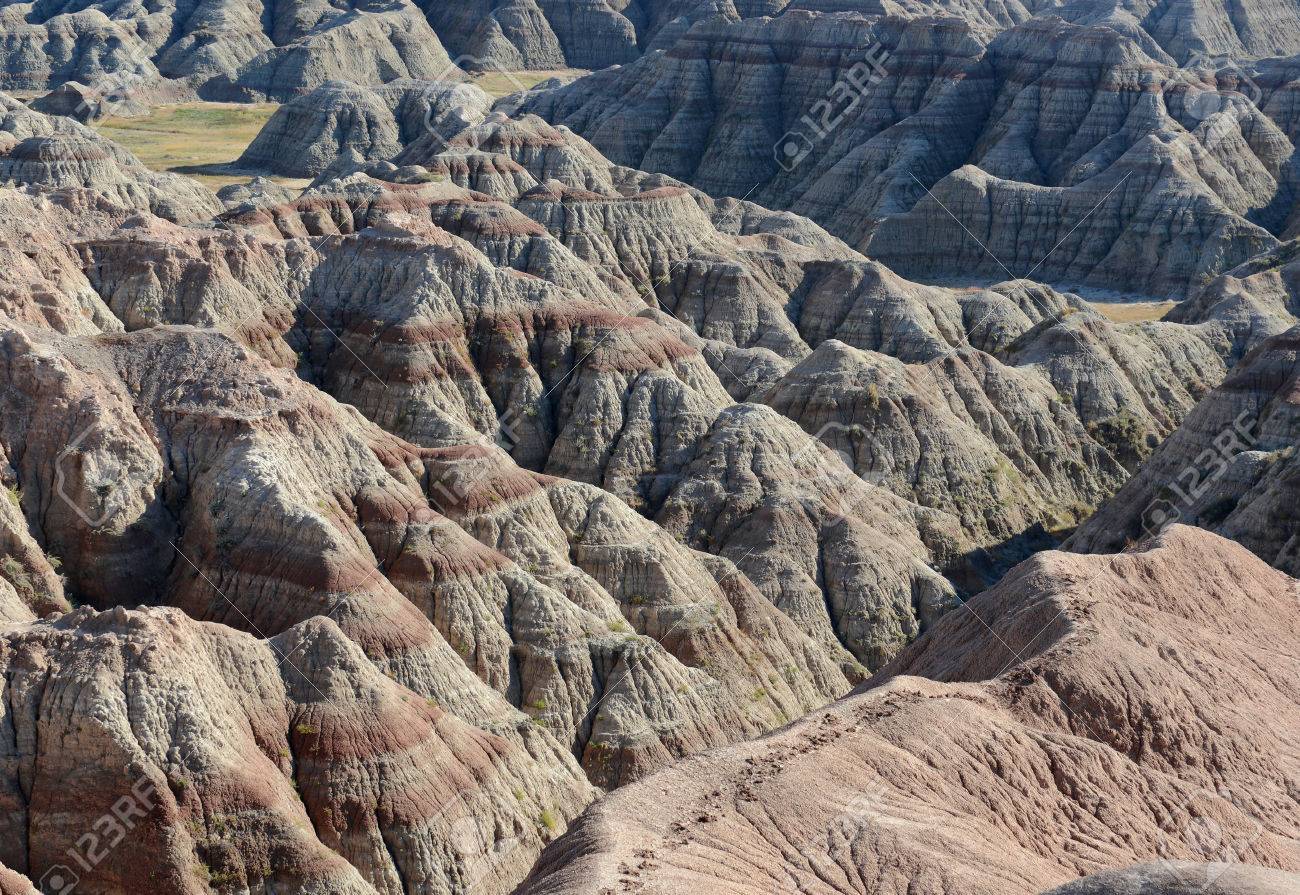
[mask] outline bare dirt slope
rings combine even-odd
[[[1033,893],[1098,870],[1164,857],[1202,861],[1195,830],[1214,823],[1234,861],[1297,871],[1300,863],[1294,783],[1300,760],[1297,729],[1277,720],[1296,717],[1299,619],[1297,583],[1230,542],[1196,529],[1175,528],[1142,552],[1100,558],[1053,553],[1038,555],[915,644],[856,694],[769,737],[692,758],[602,800],[544,854],[525,893],[771,892]]]

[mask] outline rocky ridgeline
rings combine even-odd
[[[221,203],[205,188],[191,179],[175,174],[153,172],[125,150],[86,127],[65,117],[38,114],[5,94],[0,94],[0,183],[12,187],[33,186],[44,192],[73,187],[91,189],[116,205],[142,210],[178,222],[196,222],[210,217],[221,209]]]
[[[1082,24],[1043,14],[988,38],[975,26],[958,18],[875,17],[790,10],[778,18],[699,23],[668,50],[532,97],[525,108],[583,135],[616,162],[673,176],[716,196],[742,196],[809,216],[846,241],[904,275],[936,282],[951,278],[1028,276],[1049,282],[1180,298],[1294,232],[1294,65],[1274,59],[1213,71],[1193,61],[1184,69],[1159,48],[1081,15]],[[802,119],[829,104],[828,126],[811,129]]]
[[[1172,321],[1199,324],[1198,329],[1215,344],[1216,350],[1234,364],[1248,351],[1273,336],[1279,335],[1300,322],[1300,239],[1293,239],[1257,256],[1217,278],[1186,301],[1172,309],[1165,319]]]
[[[368,11],[319,10],[320,34],[296,18],[264,63],[299,80],[243,162],[317,180],[299,196],[262,178],[220,192],[152,171],[92,130],[0,97],[0,659],[9,696],[0,835],[0,891],[22,892],[66,857],[106,806],[149,799],[132,843],[86,872],[87,890],[511,891],[601,789],[620,788],[541,858],[527,891],[771,891],[849,892],[909,884],[919,892],[1035,892],[1105,867],[1198,855],[1178,832],[1197,816],[1248,834],[1236,859],[1295,869],[1292,735],[1267,720],[1295,705],[1296,657],[1284,645],[1261,659],[1260,632],[1294,641],[1294,582],[1214,535],[1179,528],[1147,552],[1102,558],[1042,554],[975,599],[1005,568],[1118,493],[1074,543],[1103,550],[1215,432],[1249,408],[1260,425],[1202,502],[1181,510],[1294,574],[1287,482],[1296,266],[1287,228],[1288,67],[1276,59],[1264,116],[1243,127],[1251,155],[1199,156],[1145,128],[1175,113],[1160,85],[1169,68],[1112,31],[1029,18],[1024,8],[988,5],[980,27],[884,18],[911,55],[891,96],[914,141],[939,109],[978,117],[983,165],[953,169],[934,192],[974,216],[1003,189],[1027,190],[1022,229],[1052,230],[1040,210],[1082,202],[1092,162],[1123,200],[1088,217],[1130,235],[1132,289],[1205,282],[1169,321],[1117,326],[1073,294],[1015,276],[961,289],[906,280],[874,255],[881,233],[914,227],[917,246],[947,238],[919,201],[876,224],[871,258],[809,219],[614,163],[571,129],[497,107],[475,88],[401,78],[374,89],[326,79],[302,41],[354,52],[351,29],[381,27]],[[819,4],[756,24],[727,9],[682,41],[754,26],[860,41],[864,19]],[[1101,47],[1116,89],[1079,89],[1078,65]],[[1177,215],[1156,200],[1198,178],[1205,189]],[[1140,262],[1157,230],[1189,251]],[[1116,131],[1115,145],[1083,149],[1062,133]],[[978,845],[1005,815],[1019,818],[995,853]],[[1167,867],[1132,871],[1124,885],[1160,885]],[[1242,671],[1229,695],[1208,677],[1223,664]],[[629,66],[686,64],[677,50]],[[532,12],[493,6],[498,26]],[[768,73],[811,66],[799,52]],[[815,712],[876,672],[855,696]],[[679,83],[704,81],[696,58]],[[1018,236],[985,234],[1010,252]]]
[[[139,95],[199,96],[217,100],[287,99],[336,78],[376,86],[401,78],[447,79],[460,73],[453,56],[469,70],[596,68],[632,61],[652,46],[669,43],[697,21],[771,12],[783,5],[777,0],[638,0],[632,3],[489,0],[461,3],[361,0],[333,4],[315,0],[266,5],[258,0],[216,0],[197,6],[168,2],[128,10],[107,2],[9,4],[0,13],[0,90],[56,90],[73,81],[73,93],[112,94]],[[57,95],[47,108],[60,110]]]
[[[196,8],[170,2],[128,10],[107,2],[9,4],[0,14],[0,90],[53,90],[41,110],[63,114],[112,94],[117,115],[151,103],[201,95],[209,99],[292,98],[335,78],[375,86],[400,78],[445,78],[457,72],[452,57],[468,70],[600,69],[626,64],[673,46],[700,23],[729,24],[771,16],[794,19],[808,13],[876,19],[887,16],[960,21],[981,43],[1034,18],[1052,17],[1122,35],[1153,60],[1178,65],[1203,56],[1252,60],[1300,53],[1300,11],[1293,0],[1253,0],[1227,11],[1221,3],[1182,2],[1172,11],[1151,0],[1054,3],[1022,0],[797,0],[638,0],[615,3],[602,0],[480,0],[462,2],[357,0],[336,5],[310,0],[270,6],[254,0],[215,0]]]
[[[15,4],[0,11],[0,30],[5,48],[0,65],[0,89],[39,90],[74,81],[110,98],[138,93],[196,91],[205,98],[239,100],[293,96],[338,77],[377,85],[400,77],[443,78],[457,71],[421,11],[408,0],[357,0],[337,5],[313,0],[270,6],[243,0],[220,0],[198,8],[170,2],[124,14],[110,4],[83,3],[66,5]]]
[[[99,614],[89,608],[0,632],[0,663],[9,693],[11,744],[6,750],[9,799],[0,822],[0,861],[36,877],[46,867],[70,869],[86,830],[105,829],[101,816],[124,818],[120,848],[91,851],[95,866],[80,882],[101,891],[202,892],[211,888],[272,886],[337,893],[401,892],[403,880],[442,890],[473,883],[486,892],[507,893],[541,846],[590,800],[593,791],[569,756],[540,742],[526,744],[485,733],[385,676],[333,621],[317,618],[265,640],[191,618],[176,609],[116,609]],[[498,855],[483,847],[500,839],[511,847]]]
[[[217,230],[187,228],[121,211],[66,224],[86,193],[64,189],[44,206],[14,193],[13,215],[68,228],[38,272],[52,297],[35,307],[15,287],[12,317],[71,335],[189,325],[219,328],[266,364],[291,370],[419,450],[450,451],[435,477],[455,476],[463,460],[473,486],[451,503],[423,482],[424,496],[494,549],[502,545],[499,523],[484,520],[496,480],[532,482],[523,469],[598,486],[693,549],[734,562],[750,582],[851,678],[886,660],[965,590],[1114,491],[1155,439],[1172,428],[1225,367],[1194,327],[1158,324],[1116,328],[1072,297],[1023,281],[985,290],[950,290],[913,284],[866,260],[809,222],[746,203],[718,202],[669,180],[612,166],[581,139],[536,120],[491,120],[443,140],[415,142],[367,173],[325,179],[290,203],[264,187],[233,194]],[[530,699],[503,662],[509,646],[475,665],[520,707]],[[141,443],[140,511],[154,502],[167,458]],[[94,571],[69,571],[78,591],[107,601],[119,586],[97,560]],[[770,713],[777,721],[836,684],[836,674],[821,672]],[[657,598],[653,592],[613,592],[632,625],[657,625],[639,606]],[[499,417],[509,421],[508,455],[474,450],[474,440],[496,433]],[[156,350],[204,357],[223,343],[180,341]],[[445,636],[481,638],[481,625],[434,619]],[[168,551],[165,515],[139,549]],[[86,559],[140,544],[124,531],[121,547],[78,547]],[[128,378],[123,396],[144,387]],[[577,737],[580,714],[566,711]]]
[[[413,197],[413,187],[446,196],[422,216],[475,244],[495,261],[557,283],[598,281],[622,300],[655,304],[667,324],[700,336],[711,366],[732,398],[767,403],[850,458],[859,474],[888,485],[902,496],[962,518],[964,529],[983,544],[1013,537],[1040,522],[1054,527],[1121,478],[1224,371],[1200,329],[1156,323],[1116,328],[1077,299],[1031,283],[1010,282],[987,289],[954,290],[913,284],[848,249],[806,220],[729,200],[719,203],[674,181],[614,166],[565,128],[549,128],[534,119],[508,120],[495,113],[485,123],[454,133],[425,134],[366,170],[396,194]],[[361,151],[329,126],[308,129],[302,142],[287,142],[274,159],[291,160],[330,154],[352,159]],[[319,217],[264,209],[246,212],[245,224],[288,236],[317,232]],[[265,132],[281,132],[291,121],[314,120],[308,110],[335,107],[336,93],[324,90],[282,107]],[[535,461],[562,475],[585,476],[606,462],[589,452],[566,466],[545,446]],[[384,194],[353,175],[339,182],[330,173],[315,188]],[[482,196],[472,201],[451,198],[458,187]],[[326,231],[338,226],[343,209],[329,213]]]
[[[0,611],[19,624],[75,598],[99,606],[169,604],[196,618],[274,637],[322,614],[395,683],[552,768],[570,753],[601,787],[637,779],[677,757],[765,732],[820,705],[895,654],[1016,550],[1003,545],[1031,527],[1064,525],[1122,483],[1129,454],[1179,421],[1198,391],[1222,377],[1222,363],[1190,326],[1113,327],[1072,298],[1026,282],[967,292],[915,285],[866,260],[808,221],[746,203],[718,202],[668,179],[613,166],[572,133],[529,120],[490,119],[437,143],[420,138],[366,172],[326,178],[295,200],[264,183],[226,192],[230,209],[202,227],[156,217],[127,188],[105,196],[66,176],[87,153],[27,171],[21,187],[0,190],[5,221],[3,447],[7,562]],[[154,177],[90,131],[68,124],[92,148],[104,182],[141,185]],[[6,121],[36,131],[41,116],[19,109]],[[533,807],[517,807],[516,822],[534,824]],[[505,450],[490,444],[505,419]],[[26,872],[21,854],[0,861]],[[1096,426],[1119,415],[1130,427]]]
[[[1295,712],[1300,624],[1294,580],[1270,568],[1240,546],[1196,529],[1178,527],[1142,551],[1108,558],[1041,553],[925,635],[854,694],[766,738],[697,756],[604,798],[544,853],[522,891],[530,894],[705,891],[723,893],[908,891],[922,895],[1036,893],[1088,874],[1147,861],[1157,864],[1070,883],[1056,893],[1278,895],[1296,890],[1300,859],[1293,833],[1298,816],[1292,785],[1299,768],[1296,730],[1274,722]],[[1224,667],[1233,668],[1232,685],[1224,687]],[[1209,854],[1229,864],[1202,865]]]
[[[1300,572],[1300,522],[1296,510],[1300,470],[1295,459],[1300,430],[1297,420],[1297,381],[1300,376],[1300,329],[1292,329],[1266,341],[1246,355],[1221,385],[1207,396],[1141,468],[1136,476],[1068,541],[1070,548],[1086,552],[1109,552],[1144,539],[1174,520],[1202,526],[1239,542],[1270,563],[1293,574]]]
[[[133,97],[179,97],[195,91],[211,99],[290,98],[336,78],[374,86],[399,78],[445,78],[452,56],[469,70],[596,69],[631,63],[647,54],[668,48],[700,23],[729,23],[775,15],[786,19],[810,12],[826,15],[933,17],[963,22],[982,43],[1034,17],[1052,17],[1124,35],[1152,59],[1179,65],[1199,56],[1231,56],[1243,60],[1300,53],[1300,11],[1293,0],[1256,0],[1227,9],[1221,4],[1194,0],[1169,8],[1151,0],[1044,2],[1037,0],[796,0],[632,0],[474,0],[467,2],[356,0],[337,5],[311,0],[269,5],[255,0],[214,0],[196,7],[169,2],[129,9],[107,2],[13,3],[0,10],[0,90],[72,89],[72,93],[128,92]],[[59,112],[62,99],[55,95],[46,110]]]

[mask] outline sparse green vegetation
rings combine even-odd
[[[523,90],[530,89],[540,83],[553,77],[571,75],[576,76],[588,73],[585,69],[568,68],[555,70],[523,70],[507,72],[494,70],[474,74],[470,77],[474,84],[494,98],[499,98]]]
[[[1144,459],[1153,450],[1145,425],[1127,409],[1105,420],[1090,423],[1087,427],[1089,434],[1095,439],[1120,454],[1121,462]]]
[[[272,103],[245,104],[195,102],[157,107],[147,116],[136,118],[107,118],[95,128],[106,137],[128,149],[152,170],[186,174],[214,190],[231,183],[243,183],[250,179],[251,173],[233,174],[220,171],[221,167],[237,160],[278,107]],[[273,177],[278,182],[293,188],[303,188],[308,181]]]
[[[1133,323],[1162,320],[1175,305],[1172,300],[1162,302],[1089,302],[1090,306],[1110,320],[1117,323]]]
[[[544,808],[539,815],[540,824],[547,830],[552,833],[557,833],[560,827],[560,822],[558,818],[549,808]]]
[[[34,590],[25,568],[12,556],[7,556],[0,560],[0,572],[18,591],[29,593]]]

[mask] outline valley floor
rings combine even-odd
[[[229,184],[246,182],[255,172],[227,172],[220,170],[237,159],[279,106],[274,103],[242,104],[231,103],[192,102],[154,107],[148,116],[131,118],[110,117],[94,126],[101,134],[128,149],[153,171],[184,173],[214,190]],[[273,177],[276,182],[293,187],[305,187],[309,180]]]

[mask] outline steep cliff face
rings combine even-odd
[[[1149,861],[1227,861],[1292,870],[1292,874],[1244,870],[1240,892],[1255,892],[1250,879],[1291,885],[1300,860],[1291,832],[1298,817],[1288,782],[1296,774],[1296,731],[1270,722],[1296,705],[1297,584],[1236,545],[1195,529],[1174,528],[1145,551],[1104,558],[1041,553],[961,610],[950,614],[859,692],[767,738],[698,756],[601,800],[544,854],[522,891],[532,893],[713,891],[718,893],[908,891],[924,893],[1035,893],[1102,869]],[[1180,891],[1130,887],[1141,874],[1112,889],[1079,884],[1063,891]],[[1212,891],[1236,891],[1230,875],[1214,874]],[[1207,848],[1196,832],[1205,826],[1223,833]],[[1223,688],[1220,668],[1234,668],[1233,686]]]
[[[1058,283],[1180,298],[1276,242],[1286,232],[1297,181],[1285,92],[1249,87],[1241,70],[1201,62],[1177,69],[1170,57],[1109,28],[1039,16],[1002,32],[990,41],[964,20],[840,15],[791,10],[778,18],[699,24],[667,51],[532,97],[526,108],[583,135],[616,162],[672,175],[715,195],[745,196],[806,215],[903,275],[934,281],[975,275],[995,279],[1022,276]]]
[[[1130,541],[1142,540],[1175,520],[1202,526],[1239,542],[1276,567],[1292,572],[1300,571],[1300,531],[1296,516],[1297,463],[1296,382],[1300,372],[1300,330],[1293,329],[1266,341],[1245,356],[1220,387],[1205,398],[1130,481],[1067,541],[1068,548],[1088,552],[1117,550]]]

